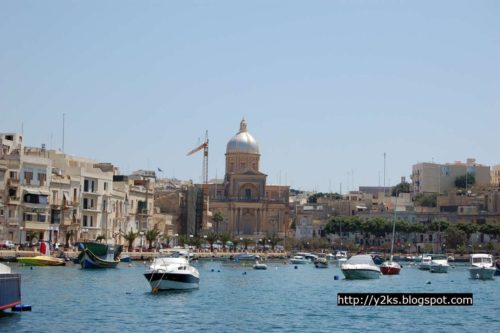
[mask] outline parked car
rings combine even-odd
[[[16,246],[15,245],[12,241],[8,240],[5,240],[0,242],[0,249],[12,249]]]

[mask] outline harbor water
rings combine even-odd
[[[213,261],[201,261],[194,265],[200,270],[200,289],[189,291],[151,293],[149,285],[143,276],[146,267],[143,262],[121,263],[117,269],[85,270],[71,263],[64,267],[28,267],[13,263],[11,267],[22,275],[22,303],[32,305],[32,312],[14,313],[7,311],[0,315],[0,332],[233,332],[348,332],[352,331],[379,332],[395,331],[416,332],[495,332],[500,330],[500,276],[492,281],[470,280],[466,265],[451,268],[448,274],[433,274],[405,264],[399,276],[383,276],[377,280],[345,280],[339,268],[332,265],[326,269],[317,269],[312,265],[287,265],[280,262],[268,262],[268,270],[252,270],[252,266],[242,266],[231,262]],[[473,293],[474,306],[402,306],[368,307],[337,306],[338,292],[406,292]]]

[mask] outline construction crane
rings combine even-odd
[[[188,151],[187,156],[193,155],[195,153],[201,150],[203,150],[203,155],[202,180],[205,191],[205,189],[208,183],[208,146],[209,142],[208,137],[208,131],[206,131],[205,136],[205,141],[200,145],[189,152]]]
[[[187,153],[187,156],[193,155],[197,152],[203,150],[203,159],[202,176],[203,180],[202,191],[202,199],[200,203],[201,205],[201,211],[203,212],[201,218],[201,228],[204,229],[208,220],[212,213],[209,210],[208,182],[208,146],[209,142],[208,137],[208,131],[205,132],[205,138],[204,142],[194,149]]]

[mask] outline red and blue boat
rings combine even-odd
[[[120,261],[119,257],[123,249],[123,245],[113,245],[90,242],[84,242],[79,244],[80,251],[81,251],[78,257],[78,262],[80,263],[81,267],[85,269],[90,268],[116,268],[116,267]]]

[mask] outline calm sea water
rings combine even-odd
[[[315,269],[313,265],[298,266],[268,263],[268,271],[258,271],[228,263],[214,261],[196,263],[201,275],[200,288],[192,291],[151,293],[149,286],[143,275],[145,264],[135,262],[130,268],[125,264],[116,269],[100,270],[83,270],[72,264],[66,267],[41,267],[31,268],[12,264],[13,270],[21,273],[23,303],[33,305],[32,312],[16,313],[6,312],[0,316],[0,332],[289,332],[328,332],[349,331],[384,332],[396,330],[410,332],[492,332],[500,330],[500,277],[493,281],[470,280],[465,266],[458,266],[446,274],[433,274],[405,265],[400,276],[383,276],[380,280],[358,281],[345,281],[339,268],[331,266],[327,269]],[[464,307],[339,307],[336,298],[338,292],[473,292],[474,306]],[[336,274],[340,280],[333,279]]]

